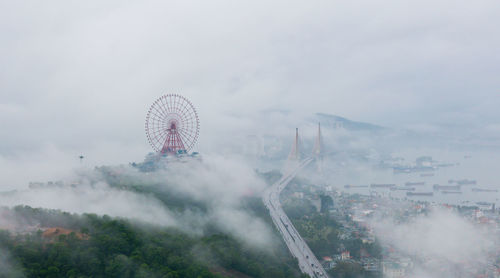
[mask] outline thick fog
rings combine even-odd
[[[9,253],[5,250],[0,248],[0,269],[2,270],[2,274],[7,275],[10,277],[16,278],[21,277],[25,277],[23,273],[19,270],[18,269],[12,261],[12,260]]]
[[[2,205],[13,207],[17,205],[27,205],[33,207],[56,209],[73,213],[95,213],[99,215],[106,215],[131,218],[150,223],[155,223],[174,226],[177,224],[175,219],[171,213],[161,205],[159,201],[150,197],[128,191],[111,188],[103,182],[91,185],[89,184],[80,184],[75,188],[67,186],[52,188],[45,188],[25,190],[3,195],[0,198]]]
[[[53,145],[71,155],[83,154],[97,165],[138,160],[149,150],[143,132],[143,121],[149,105],[162,93],[179,93],[189,98],[198,109],[202,123],[199,151],[219,151],[236,140],[234,134],[246,135],[277,129],[293,119],[268,123],[265,111],[291,111],[300,115],[324,112],[389,126],[407,126],[427,130],[439,129],[443,125],[451,125],[466,129],[479,126],[497,133],[500,121],[498,83],[500,37],[498,33],[500,3],[492,0],[470,2],[453,0],[406,2],[388,0],[382,1],[310,3],[282,1],[235,3],[224,1],[177,3],[160,1],[136,2],[108,1],[56,1],[49,4],[35,1],[1,2],[0,63],[0,156],[10,156],[36,152],[48,145]]]
[[[217,156],[204,156],[202,161],[194,160],[169,164],[167,168],[153,173],[144,173],[128,165],[124,166],[112,167],[113,171],[119,172],[125,181],[129,180],[146,188],[153,187],[169,194],[190,200],[199,201],[207,205],[207,213],[194,210],[172,211],[152,194],[146,194],[109,186],[99,172],[81,168],[73,172],[65,173],[68,178],[61,180],[62,185],[45,186],[21,189],[0,194],[0,205],[10,207],[21,205],[53,209],[75,213],[93,213],[131,219],[140,222],[168,227],[175,227],[191,234],[200,234],[207,224],[213,224],[250,245],[265,248],[272,246],[270,227],[241,206],[242,197],[259,197],[265,186],[265,181],[258,177],[255,171],[240,159]],[[21,219],[10,219],[0,216],[0,227],[21,231],[29,230]],[[41,227],[31,227],[32,231]]]
[[[167,1],[57,1],[48,3],[40,1],[0,1],[0,207],[26,205],[78,213],[96,213],[200,233],[209,222],[252,246],[265,247],[273,241],[271,227],[241,207],[242,198],[259,197],[266,184],[254,170],[282,169],[298,126],[303,145],[303,157],[311,154],[318,122],[322,122],[326,156],[321,174],[312,169],[304,174],[311,182],[342,190],[345,184],[402,183],[424,180],[428,189],[435,183],[445,183],[450,179],[477,179],[481,188],[500,189],[496,167],[500,148],[500,80],[497,75],[500,70],[500,2],[493,0],[476,1],[428,0],[411,2],[394,0],[317,2],[281,1],[254,2],[204,1],[175,2]],[[449,211],[435,211],[427,217],[422,217],[405,224],[386,222],[376,228],[380,239],[413,256],[426,259],[440,257],[451,267],[464,259],[480,263],[491,239],[484,233]],[[188,98],[196,108],[201,122],[200,139],[194,150],[201,153],[202,161],[174,164],[153,174],[144,174],[129,166],[129,162],[142,162],[145,155],[152,151],[144,133],[144,122],[149,106],[160,96],[167,93],[178,93]],[[112,187],[94,168],[102,165],[113,167],[147,187],[152,187],[207,204],[207,212],[170,209],[152,195]],[[423,154],[445,163],[454,163],[454,167],[439,170],[434,177],[425,179],[415,175],[395,176],[391,169],[379,169],[380,161],[403,156],[408,164]],[[439,196],[429,201],[462,204],[467,200],[499,203],[500,193],[471,195],[470,190],[460,196]],[[418,265],[417,277],[436,277],[435,265]],[[60,187],[28,188],[29,182],[59,181],[67,183]],[[0,216],[0,226],[23,226],[22,220]],[[0,248],[0,269],[13,267],[9,255]],[[405,198],[397,193],[382,192],[385,197]],[[331,115],[359,122],[352,124]],[[370,193],[351,189],[350,193]]]
[[[436,278],[441,277],[468,277],[468,272],[476,268],[484,269],[488,266],[487,253],[495,251],[495,244],[498,240],[494,235],[494,231],[487,227],[478,227],[451,211],[437,208],[427,216],[421,216],[406,223],[396,223],[386,219],[379,219],[373,223],[376,236],[382,243],[392,247],[404,257],[411,257],[415,263],[415,269],[412,277]]]

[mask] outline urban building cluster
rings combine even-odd
[[[500,210],[490,203],[476,203],[465,206],[442,204],[437,203],[394,198],[377,194],[368,195],[352,194],[339,191],[334,186],[326,186],[305,185],[298,187],[293,187],[292,197],[300,199],[307,199],[316,208],[317,212],[326,213],[340,225],[339,232],[339,238],[343,240],[358,239],[365,243],[377,243],[381,245],[381,257],[377,258],[361,250],[359,258],[355,259],[347,249],[332,250],[331,255],[320,258],[324,268],[328,270],[334,268],[340,263],[352,263],[361,265],[365,271],[388,278],[395,278],[412,277],[420,266],[426,266],[445,275],[452,274],[456,277],[489,277],[496,278],[500,277]],[[491,234],[491,238],[497,239],[490,251],[484,255],[487,259],[478,263],[477,261],[454,263],[435,256],[423,257],[416,254],[409,254],[387,241],[378,241],[373,223],[377,219],[391,219],[395,224],[406,223],[419,216],[425,216],[435,209],[450,210],[479,229]],[[329,196],[333,201],[330,205],[322,201],[322,196]]]

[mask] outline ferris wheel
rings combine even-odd
[[[151,105],[146,118],[145,129],[148,140],[155,151],[164,154],[179,154],[186,153],[194,147],[199,135],[199,119],[196,110],[190,101],[184,97],[176,94],[168,94],[160,97]]]

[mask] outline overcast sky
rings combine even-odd
[[[106,154],[105,149],[116,158],[133,160],[139,154],[150,150],[144,132],[144,121],[149,105],[163,93],[179,93],[189,98],[198,109],[202,127],[200,141],[213,141],[217,136],[229,137],[233,128],[258,127],[262,112],[272,109],[289,110],[302,115],[323,112],[388,126],[403,126],[419,124],[486,123],[492,129],[500,132],[500,4],[498,0],[485,1],[435,0],[405,1],[395,0],[375,1],[78,1],[0,1],[0,156],[30,151],[59,149]]]

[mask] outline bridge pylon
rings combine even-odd
[[[288,160],[297,160],[297,161],[301,159],[301,145],[299,136],[298,132],[298,128],[296,128],[295,139],[288,157]]]
[[[313,149],[312,154],[316,161],[316,163],[319,172],[322,172],[324,147],[322,135],[321,130],[321,126],[319,122],[318,124],[318,129],[317,134],[315,139],[315,143]]]
[[[284,167],[284,173],[287,173],[292,169],[296,168],[299,164],[300,160],[302,159],[301,146],[301,142],[298,131],[297,127],[296,130],[294,142],[291,149]]]

